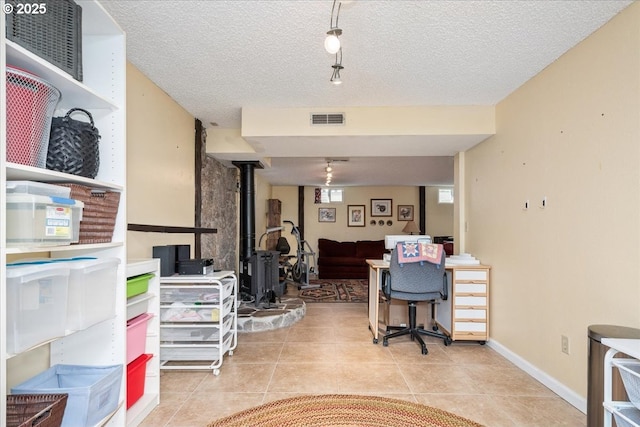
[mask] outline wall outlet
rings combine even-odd
[[[561,337],[561,351],[566,354],[570,354],[569,338],[567,336],[563,335]]]

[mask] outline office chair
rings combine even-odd
[[[434,264],[426,261],[418,262],[409,262],[399,263],[396,247],[392,251],[389,270],[383,273],[383,291],[388,301],[392,298],[408,301],[409,327],[387,326],[387,333],[383,338],[383,346],[388,346],[388,339],[409,334],[412,341],[416,341],[421,345],[422,354],[426,355],[428,351],[421,335],[430,336],[443,339],[446,347],[452,342],[451,338],[445,334],[437,331],[437,326],[433,325],[433,331],[423,329],[423,327],[416,325],[416,304],[421,301],[431,301],[432,319],[434,318],[434,307],[437,300],[448,300],[448,286],[445,268],[445,251],[441,250],[441,259],[439,264]],[[396,332],[388,333],[394,329]]]

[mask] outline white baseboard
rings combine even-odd
[[[495,340],[491,339],[486,344],[500,354],[538,381],[550,389],[577,409],[586,414],[587,410],[587,400],[557,380],[505,347]]]

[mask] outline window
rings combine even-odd
[[[322,188],[321,191],[321,198],[320,203],[343,203],[343,188]]]
[[[450,203],[448,204],[454,203],[454,199],[453,188],[440,188],[438,194],[438,203]]]

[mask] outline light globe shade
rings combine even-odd
[[[340,42],[339,38],[335,35],[331,34],[326,37],[326,38],[324,42],[324,46],[327,52],[331,54],[336,54],[340,49]]]

